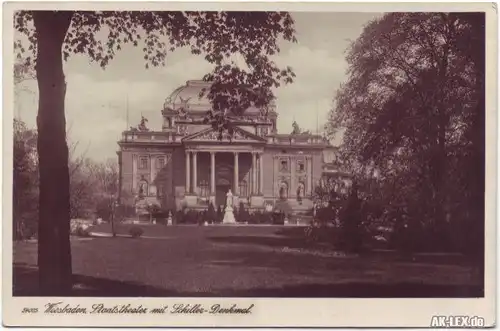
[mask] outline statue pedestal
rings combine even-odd
[[[235,217],[234,216],[233,209],[230,205],[225,208],[225,212],[222,224],[232,224],[236,223]]]

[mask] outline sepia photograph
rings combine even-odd
[[[265,313],[258,300],[275,299],[278,306],[295,299],[337,299],[337,306],[349,299],[373,299],[363,307],[382,305],[380,299],[486,299],[488,277],[494,277],[495,245],[494,213],[487,222],[486,184],[495,197],[496,168],[487,176],[487,162],[496,162],[495,131],[486,132],[488,120],[496,131],[496,104],[487,108],[487,98],[496,98],[497,92],[488,90],[485,70],[496,72],[496,61],[487,64],[487,46],[497,48],[497,36],[487,37],[487,9],[392,11],[389,6],[363,10],[361,5],[343,11],[274,6],[274,10],[239,10],[236,3],[224,10],[221,4],[210,9],[194,5],[172,10],[137,5],[129,10],[118,6],[35,6],[18,4],[3,15],[11,33],[4,32],[4,72],[12,77],[4,87],[4,102],[12,112],[3,114],[4,132],[13,132],[4,142],[4,194],[4,278],[3,295],[23,302],[16,313],[25,317],[56,318],[92,314],[105,316],[160,314],[215,317],[236,315],[233,326],[267,326],[280,324],[253,323],[250,317]],[[482,327],[494,323],[486,314],[455,320],[453,315],[433,318],[446,312],[428,315],[428,326]],[[147,301],[128,301],[124,299],[161,299],[164,305],[147,306]],[[493,309],[491,286],[487,310]],[[326,327],[336,323],[325,317]]]

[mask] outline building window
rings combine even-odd
[[[139,162],[139,169],[148,169],[148,157],[144,156],[142,157],[140,157]]]
[[[200,195],[203,197],[208,197],[210,192],[209,189],[208,181],[204,180],[202,180],[199,185],[200,189]]]
[[[158,159],[157,157],[156,163],[157,169],[163,169],[165,165],[166,161],[165,163],[165,158],[163,157],[159,157]]]
[[[242,197],[247,197],[248,195],[248,186],[247,181],[244,180],[239,183],[239,195]]]

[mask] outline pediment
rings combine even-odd
[[[251,133],[239,127],[235,127],[233,136],[231,138],[228,133],[224,133],[222,141],[218,139],[220,133],[211,128],[209,128],[195,133],[191,135],[187,136],[182,139],[182,142],[229,142],[236,143],[234,142],[251,143],[264,143],[267,141],[265,139],[257,135]]]

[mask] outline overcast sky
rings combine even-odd
[[[141,48],[125,47],[104,71],[98,65],[89,63],[88,59],[82,56],[72,56],[65,65],[65,71],[67,84],[66,105],[67,123],[70,141],[78,142],[80,153],[86,150],[87,156],[99,160],[116,157],[117,142],[126,126],[126,115],[127,95],[129,102],[129,126],[138,124],[141,114],[148,118],[150,129],[161,130],[161,109],[164,101],[174,89],[192,79],[200,79],[213,68],[203,58],[192,55],[186,50],[182,49],[170,54],[164,67],[145,69]],[[293,13],[297,34],[298,44],[287,43],[282,45],[282,51],[276,60],[279,65],[291,65],[297,76],[293,84],[282,87],[277,90],[278,132],[289,133],[292,129],[292,123],[294,118],[302,128],[316,132],[317,125],[316,114],[318,114],[320,131],[332,104],[332,99],[341,82],[346,80],[346,72],[345,51],[351,41],[356,39],[362,31],[364,25],[381,14],[374,13]],[[37,91],[36,82],[23,83],[34,93],[22,92],[14,111],[31,127],[36,127]]]

